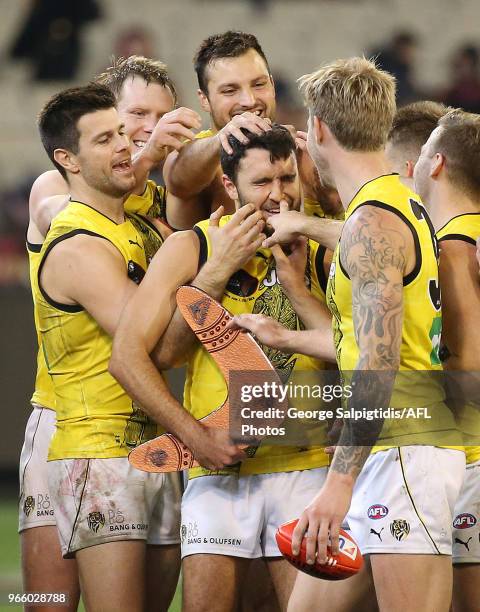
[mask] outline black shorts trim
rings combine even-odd
[[[399,461],[403,479],[407,493],[415,513],[418,519],[422,525],[435,550],[437,554],[441,554],[433,538],[429,532],[426,526],[417,509],[411,492],[406,478],[402,456],[401,447],[397,447],[399,457]]]
[[[84,481],[76,515],[72,528],[72,530],[66,554],[65,553],[64,558],[74,558],[74,552],[71,552],[71,547],[73,539],[75,534],[75,530],[79,519],[80,512],[82,508],[82,503],[84,495],[88,480],[90,468],[90,459],[87,459],[87,466]]]

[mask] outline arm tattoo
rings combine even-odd
[[[332,464],[332,470],[345,474],[358,475],[381,431],[384,419],[379,416],[379,410],[389,407],[396,372],[399,367],[403,312],[403,279],[406,263],[407,240],[398,227],[398,221],[394,223],[391,214],[375,207],[363,207],[345,228],[340,245],[340,259],[352,282],[352,314],[355,336],[359,351],[359,357],[352,378],[353,394],[348,403],[347,409],[368,410],[368,418],[346,419],[342,431]]]

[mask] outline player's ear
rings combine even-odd
[[[274,79],[272,74],[270,72],[269,77],[269,79],[273,88],[273,89],[274,97],[276,93],[275,90],[275,84]]]
[[[321,144],[323,141],[325,137],[325,125],[321,120],[319,117],[315,116],[313,118],[313,129],[315,141],[317,144]]]
[[[73,174],[77,174],[80,170],[79,166],[76,159],[76,156],[69,151],[65,149],[59,149],[54,150],[53,156],[55,161],[60,165],[68,172]]]
[[[197,95],[199,99],[202,110],[208,113],[211,113],[211,109],[209,101],[207,96],[203,90],[199,89],[197,89]]]
[[[409,178],[413,178],[414,169],[415,167],[415,163],[410,160],[405,161],[405,177],[411,179]]]
[[[230,178],[225,174],[223,174],[222,177],[222,181],[225,189],[228,195],[232,200],[237,201],[238,199],[238,192],[236,187]]]
[[[432,161],[430,171],[430,176],[437,178],[440,174],[445,165],[445,156],[440,153],[436,153]]]

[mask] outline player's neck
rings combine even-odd
[[[109,218],[116,223],[123,223],[124,219],[124,202],[128,195],[121,197],[115,197],[111,196],[92,188],[82,181],[72,181],[70,194],[72,201],[77,201],[88,205]]]
[[[392,173],[391,167],[383,151],[370,153],[360,152],[349,152],[342,150],[335,161],[335,163],[330,166],[334,181],[345,209],[347,209],[349,204],[363,185],[381,176]]]
[[[480,207],[469,197],[463,193],[446,184],[437,188],[430,198],[430,205],[428,208],[431,219],[435,229],[437,231],[443,227],[453,218],[463,214],[474,213],[480,213]]]

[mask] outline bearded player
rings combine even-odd
[[[239,210],[231,217],[222,217],[219,228],[231,236],[231,242],[220,253],[206,222],[198,224],[193,231],[178,233],[168,239],[142,283],[141,292],[127,305],[115,341],[110,370],[146,409],[164,410],[172,422],[167,428],[192,449],[203,467],[192,469],[182,503],[183,525],[195,525],[200,537],[187,538],[183,545],[183,604],[186,610],[211,610],[211,595],[220,579],[223,586],[216,594],[216,610],[229,610],[235,607],[251,558],[266,558],[281,608],[285,610],[296,571],[281,559],[273,537],[276,525],[294,514],[301,502],[325,475],[326,456],[319,447],[306,448],[261,446],[254,455],[249,457],[231,442],[228,432],[206,427],[198,420],[222,404],[227,390],[226,383],[211,357],[198,342],[188,356],[188,373],[185,391],[185,404],[188,410],[159,394],[160,374],[156,371],[149,355],[156,360],[155,347],[168,322],[176,289],[180,284],[192,281],[233,312],[271,312],[289,322],[289,328],[298,329],[301,320],[309,327],[322,294],[318,280],[317,245],[309,243],[303,265],[309,289],[309,301],[301,291],[297,297],[286,276],[279,284],[280,268],[272,252],[259,248],[265,235],[259,234],[258,219],[276,214],[283,199],[292,207],[300,205],[301,193],[295,155],[295,144],[287,129],[275,125],[262,135],[250,135],[246,145],[231,138],[232,155],[223,154],[224,186]],[[313,371],[321,365],[301,355],[266,351],[270,359],[283,373],[301,368]],[[237,235],[243,226],[249,228],[250,249],[248,253]]]

